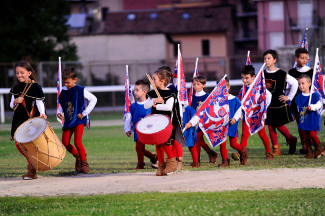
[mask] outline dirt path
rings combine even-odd
[[[165,192],[189,192],[208,191],[251,190],[257,190],[307,188],[325,188],[325,168],[315,168],[289,169],[258,170],[247,171],[239,170],[194,171],[183,171],[167,176],[161,177],[157,177],[151,172],[108,174],[82,174],[77,176],[63,177],[40,177],[36,180],[28,181],[24,181],[19,178],[0,179],[0,196],[52,196],[74,194],[80,195],[99,194],[150,192],[156,191]]]

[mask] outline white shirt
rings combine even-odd
[[[166,104],[158,104],[156,105],[156,109],[162,111],[172,111],[172,110],[174,103],[174,98],[172,97],[168,99],[165,103]],[[153,100],[153,99],[149,97],[145,103],[144,106],[145,109],[149,109],[150,108],[154,105]]]
[[[291,89],[287,92],[286,90],[286,96],[290,99],[288,100],[292,101],[297,91],[298,87],[298,82],[295,78],[288,74],[287,75],[286,79],[287,85],[287,89]],[[273,71],[265,70],[269,73],[274,73],[278,71],[279,69],[278,67],[277,69]]]
[[[321,110],[323,106],[321,100],[320,100],[315,104],[310,104],[311,108],[311,111],[321,111]],[[308,94],[302,92],[302,95],[305,96],[310,96],[310,93],[306,93]],[[299,110],[299,107],[298,108]]]
[[[40,100],[36,99],[36,105],[38,110],[40,114],[45,114],[45,107],[43,101],[44,100]],[[10,105],[11,109],[14,109],[15,107],[14,101],[15,99],[13,94],[11,98]]]
[[[127,113],[126,118],[124,120],[125,124],[124,125],[124,129],[125,133],[130,132],[132,127],[132,117],[131,115],[127,115],[131,113]],[[146,101],[141,102],[137,101],[136,103],[142,105],[144,105]]]
[[[93,109],[95,106],[97,102],[97,97],[95,96],[87,90],[86,89],[85,87],[84,90],[84,98],[88,100],[89,102],[88,106],[83,110],[82,114],[83,116],[87,116]],[[63,110],[60,104],[59,103],[58,113],[62,113],[63,115]],[[64,90],[68,90],[67,89],[65,85],[62,89],[62,91]]]
[[[203,90],[199,91],[201,92],[197,92],[196,91],[195,96],[199,96],[197,97],[205,95],[207,93]]]
[[[308,66],[306,65],[302,67],[297,67],[299,66],[296,67],[297,71],[302,73],[305,72],[309,71],[311,68]]]

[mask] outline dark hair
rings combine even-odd
[[[226,75],[225,79],[226,85],[230,87],[228,75],[227,77]]]
[[[75,73],[77,73],[76,68],[72,67],[68,67],[64,68],[64,69],[62,73],[62,80],[66,80],[70,78],[73,79],[77,78],[77,74]]]
[[[252,77],[255,76],[255,68],[251,65],[246,65],[242,67],[241,74],[248,75],[250,74]]]
[[[169,75],[171,78],[172,80],[173,76],[173,73],[170,67],[166,65],[164,65],[160,67],[159,66],[158,70],[164,70],[168,71]]]
[[[204,85],[206,84],[206,80],[205,76],[201,75],[199,75],[195,77],[194,76],[193,81],[196,81]]]
[[[307,74],[303,74],[299,76],[298,80],[305,78],[307,81],[307,82],[311,83],[312,82],[310,76],[307,75]]]
[[[268,54],[272,55],[273,58],[278,60],[278,55],[276,51],[272,49],[270,49],[266,51],[263,53],[263,58]]]
[[[148,81],[144,80],[137,80],[135,83],[135,85],[140,85],[143,91],[149,92],[150,88],[150,85]]]
[[[26,69],[26,70],[31,72],[30,79],[35,81],[36,82],[37,82],[37,78],[35,70],[33,68],[29,62],[22,60],[24,61],[21,61],[17,63],[16,62],[15,69],[18,67],[21,67]],[[19,82],[18,80],[17,78],[17,82]]]
[[[295,51],[295,57],[299,58],[300,54],[308,54],[308,50],[304,48],[297,48]]]
[[[169,83],[170,83],[171,79],[173,76],[173,74],[169,71],[165,69],[158,68],[154,73],[155,74],[158,76],[159,80],[162,80],[166,82],[164,83],[166,87]]]

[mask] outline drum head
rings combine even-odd
[[[164,115],[158,114],[152,114],[140,120],[136,126],[138,131],[145,134],[151,134],[156,133],[163,130],[169,125],[170,121],[169,117]]]
[[[47,125],[47,121],[45,119],[41,118],[33,118],[29,120],[28,120],[25,122],[20,126],[18,128],[15,133],[15,140],[20,143],[27,143],[32,141],[41,135],[42,133],[45,129]]]

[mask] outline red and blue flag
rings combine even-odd
[[[306,28],[301,42],[300,47],[301,48],[305,48],[308,52],[308,43],[307,38],[308,28]],[[295,60],[293,65],[292,69],[293,68],[297,67],[297,63]],[[306,65],[309,66],[310,66],[309,57],[308,55],[308,61]]]
[[[311,94],[312,92],[316,92],[319,94],[323,102],[325,99],[324,82],[324,76],[323,78],[322,70],[319,58],[318,52],[318,48],[317,47],[316,53],[314,67],[313,79],[312,83]],[[309,103],[310,105],[310,101],[309,99]],[[311,100],[311,97],[310,98]]]
[[[238,95],[238,97],[241,101],[242,97],[243,99],[246,93],[246,88],[244,84],[243,85]],[[248,51],[247,56],[246,64],[244,65],[251,65],[250,52],[251,51]]]
[[[249,127],[249,131],[251,135],[257,132],[263,128],[264,126],[267,113],[266,94],[266,90],[265,79],[263,70],[265,63],[264,63],[256,77],[253,82],[250,86],[241,102],[242,104],[242,109],[245,113],[245,121],[248,127]]]
[[[132,93],[131,86],[129,81],[128,70],[128,65],[126,65],[126,72],[125,89],[125,103],[124,107],[123,120],[125,121],[126,118],[130,118],[131,116],[130,111],[130,107],[134,100]]]
[[[194,96],[196,92],[195,91],[193,87],[193,81],[191,84],[190,91],[188,99],[189,105],[191,105],[192,101],[193,94]],[[196,58],[196,62],[194,71],[193,76],[193,78],[199,75],[198,70],[198,58]]]
[[[199,126],[204,133],[211,146],[214,147],[218,146],[226,140],[229,126],[229,105],[226,84],[225,75],[210,94],[204,102],[196,113],[199,118]]]
[[[58,110],[60,105],[59,100],[59,96],[62,90],[62,77],[61,62],[61,57],[59,57],[58,73],[57,82],[57,104],[56,115],[58,115]],[[57,117],[57,120],[63,125],[64,125],[64,121]]]

